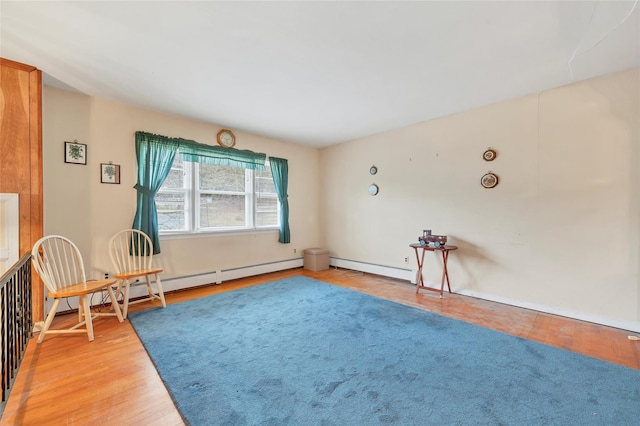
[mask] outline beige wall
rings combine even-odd
[[[417,268],[415,256],[408,244],[416,241],[424,228],[446,236],[460,249],[450,255],[450,277],[454,291],[609,324],[640,329],[639,231],[640,221],[640,68],[623,72],[419,124],[324,149],[321,153],[321,170],[326,179],[322,186],[324,243],[333,257],[401,268]],[[435,257],[427,255],[426,280],[439,282],[441,268]],[[494,189],[482,189],[479,178],[490,170],[499,175],[500,184]],[[490,146],[499,152],[493,163],[484,161],[481,154]],[[380,186],[379,196],[371,197],[366,190],[373,181]],[[377,165],[378,175],[369,175],[369,166]]]
[[[135,212],[136,198],[135,186],[137,169],[135,162],[134,133],[139,130],[216,145],[216,134],[220,128],[212,125],[141,109],[50,87],[45,87],[43,97],[44,217],[44,234],[62,234],[76,242],[83,254],[89,278],[101,278],[111,267],[106,248],[110,236],[120,229],[131,227]],[[319,171],[319,153],[317,149],[269,139],[237,131],[237,147],[289,159],[289,189],[291,244],[279,244],[277,232],[171,239],[160,238],[162,252],[157,258],[157,263],[165,268],[165,278],[209,273],[216,270],[241,267],[301,257],[304,248],[316,246],[320,243],[318,187]],[[63,157],[64,141],[74,141],[87,144],[88,162],[86,166],[65,163]],[[100,163],[110,162],[121,165],[121,184],[100,184]]]
[[[332,257],[398,268],[417,268],[413,251],[408,247],[425,228],[448,236],[460,249],[450,257],[450,274],[454,291],[640,331],[640,148],[640,68],[615,74],[319,150],[238,132],[238,147],[289,159],[292,244],[278,244],[276,233],[162,240],[162,253],[158,258],[171,278],[300,257],[303,248],[320,246],[328,248]],[[111,267],[105,253],[109,235],[130,225],[135,211],[135,174],[134,131],[141,130],[213,144],[219,127],[47,87],[44,91],[44,234],[60,233],[74,239],[83,251],[90,275],[96,278]],[[64,164],[62,142],[75,139],[88,145],[88,166]],[[121,185],[99,184],[99,163],[111,161],[121,165]],[[479,178],[489,170],[498,174],[501,182],[495,189],[482,189]],[[426,279],[439,282],[440,264],[433,256],[427,256]],[[485,162],[481,155],[489,146],[497,150],[499,156],[492,162]],[[379,196],[371,197],[366,190],[373,181],[380,186]],[[379,166],[376,177],[369,174],[370,165]]]

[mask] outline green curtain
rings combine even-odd
[[[289,211],[288,194],[288,161],[285,159],[273,157],[269,157],[270,165],[271,170],[276,191],[279,200],[281,212],[279,220],[279,243],[290,243]]]
[[[169,173],[179,145],[178,140],[142,132],[136,132],[135,139],[136,156],[138,167],[138,178],[137,183],[134,187],[137,191],[137,208],[132,227],[146,233],[151,238],[154,249],[153,254],[160,254],[160,244],[158,228],[157,210],[155,200],[155,196]]]
[[[249,150],[241,150],[208,145],[182,139],[179,142],[180,157],[183,161],[196,162],[204,164],[220,165],[224,165],[241,168],[257,170],[265,170],[265,166],[266,154],[256,153]]]

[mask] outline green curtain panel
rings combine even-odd
[[[279,220],[279,243],[290,243],[289,211],[288,194],[288,161],[285,159],[274,157],[269,157],[270,165],[271,170],[276,191],[280,205],[281,212]]]
[[[133,228],[143,231],[151,238],[154,249],[153,254],[160,254],[160,244],[158,228],[157,210],[155,200],[155,196],[170,172],[179,144],[177,140],[142,132],[136,132],[135,139],[138,170],[138,178],[137,183],[134,187],[137,191],[137,209],[133,223]]]
[[[179,143],[180,156],[183,161],[196,162],[204,164],[220,165],[224,165],[241,168],[257,170],[265,170],[265,166],[266,154],[257,153],[247,150],[240,150],[232,148],[226,148],[198,143],[194,141],[189,141],[181,139]]]

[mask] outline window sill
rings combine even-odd
[[[241,229],[214,231],[191,232],[169,233],[159,233],[160,240],[188,239],[195,238],[208,238],[223,237],[247,235],[275,233],[275,234],[279,233],[279,227],[269,227],[271,228],[249,229]]]

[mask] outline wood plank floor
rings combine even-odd
[[[114,318],[100,318],[94,322],[95,341],[89,342],[85,335],[48,336],[42,344],[37,344],[35,339],[31,340],[1,420],[1,425],[90,425],[105,424],[128,425],[180,425],[184,424],[161,380],[129,322],[119,323]],[[436,293],[426,292],[415,295],[415,287],[405,282],[352,271],[333,268],[327,271],[313,272],[297,269],[232,281],[227,283],[167,294],[167,303],[174,303],[259,284],[295,275],[302,275],[472,323],[640,370],[640,342],[627,339],[630,332],[453,294],[446,294],[442,300]],[[72,321],[76,315],[61,315],[55,321],[60,324]],[[132,311],[150,306],[149,301],[131,306]]]

